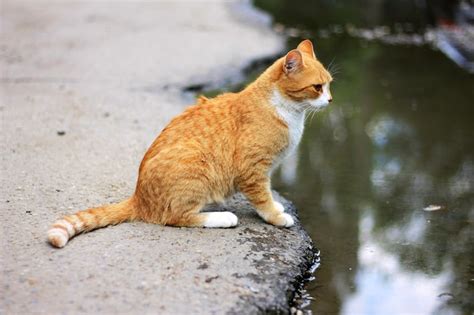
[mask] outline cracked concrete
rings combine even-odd
[[[283,39],[276,36],[262,21],[261,15],[252,11],[242,14],[241,8],[250,9],[240,2],[107,2],[2,1],[0,58],[1,76],[0,112],[1,118],[1,195],[0,314],[50,314],[100,313],[161,314],[250,314],[272,311],[286,313],[294,282],[298,280],[312,257],[311,242],[299,223],[292,229],[279,229],[262,222],[238,194],[226,207],[238,215],[241,222],[237,228],[225,230],[172,228],[141,223],[128,223],[95,231],[75,238],[62,250],[53,249],[45,242],[46,230],[54,220],[64,214],[93,206],[122,200],[133,192],[139,163],[147,147],[171,118],[183,110],[187,104],[181,93],[181,88],[191,83],[208,82],[236,74],[253,59],[277,53],[283,48]],[[292,204],[278,197],[292,213]]]

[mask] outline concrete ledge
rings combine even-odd
[[[45,244],[35,244],[27,250],[32,255],[27,265],[15,266],[11,264],[3,271],[11,281],[2,285],[8,294],[2,296],[2,309],[6,314],[29,313],[35,312],[53,314],[97,313],[106,314],[118,313],[139,314],[155,313],[166,314],[229,314],[289,313],[289,306],[295,290],[312,261],[313,253],[311,241],[299,223],[289,229],[277,228],[263,223],[250,206],[240,195],[236,195],[226,206],[226,210],[235,212],[240,218],[239,226],[232,229],[197,229],[165,227],[142,223],[124,224],[99,230],[76,237],[64,249],[56,250]],[[275,194],[276,199],[283,203],[287,212],[295,215],[295,207],[290,203]],[[14,268],[21,273],[12,279],[9,268]]]
[[[240,281],[230,281],[237,285],[241,285],[251,291],[240,294],[236,306],[232,308],[230,313],[240,314],[267,313],[286,313],[290,311],[289,307],[294,297],[295,291],[304,280],[304,275],[311,266],[314,259],[314,253],[311,240],[297,219],[295,226],[289,229],[279,228],[263,223],[249,204],[241,195],[236,195],[229,207],[230,211],[234,210],[240,219],[240,224],[231,235],[240,246],[234,258],[243,257],[246,263],[250,262],[250,268],[244,271],[237,271],[231,275]],[[285,206],[285,211],[297,218],[297,214],[294,205],[274,192],[274,197]]]

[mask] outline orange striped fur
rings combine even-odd
[[[312,44],[309,40],[304,40],[297,48],[275,62],[254,82],[239,93],[226,93],[210,99],[201,96],[195,105],[190,107],[170,122],[153,143],[146,153],[141,163],[135,193],[131,198],[120,203],[81,211],[55,222],[48,232],[49,242],[56,247],[62,247],[76,234],[113,224],[134,220],[173,226],[202,227],[231,227],[237,225],[238,218],[231,212],[200,212],[206,204],[223,201],[238,191],[242,192],[254,206],[258,214],[267,222],[274,225],[289,227],[294,224],[293,218],[284,212],[283,206],[272,199],[270,184],[270,173],[278,163],[297,146],[302,134],[305,112],[322,108],[332,100],[329,88],[332,77],[315,57]]]

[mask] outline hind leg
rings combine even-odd
[[[236,215],[231,212],[224,211],[222,212],[213,212],[195,213],[189,214],[180,218],[175,221],[168,224],[169,225],[184,227],[196,227],[219,228],[224,228],[235,227],[238,223],[238,219]]]
[[[188,203],[184,205],[180,199],[180,207],[181,211],[177,212],[164,223],[167,225],[185,227],[196,227],[219,228],[224,228],[235,227],[238,223],[238,219],[236,215],[229,211],[205,212],[200,212],[203,208],[205,204],[194,204]],[[187,211],[185,208],[186,205]]]
[[[225,188],[223,192],[216,191],[212,191],[208,188],[213,185],[208,178],[209,176],[204,169],[197,169],[194,165],[201,162],[201,155],[197,157],[194,164],[189,163],[194,162],[193,155],[188,153],[189,157],[186,158],[186,163],[174,163],[172,172],[161,171],[162,165],[155,166],[151,165],[146,166],[149,168],[142,171],[137,190],[144,206],[142,208],[140,217],[143,221],[171,226],[188,227],[226,228],[236,226],[238,222],[237,216],[230,212],[201,212],[206,204],[213,201],[220,201],[225,194]],[[167,176],[167,174],[174,174],[174,176]],[[157,163],[162,160],[157,160]]]
[[[236,215],[231,212],[225,211],[223,212],[213,212],[197,213],[177,222],[174,226],[202,227],[213,228],[224,228],[235,227],[238,223],[238,219]]]

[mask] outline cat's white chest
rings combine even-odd
[[[294,102],[288,100],[282,97],[278,91],[274,91],[271,101],[276,108],[278,114],[283,121],[287,124],[288,128],[289,137],[288,141],[288,145],[284,151],[277,157],[273,165],[272,169],[279,165],[284,158],[294,153],[302,137],[304,128],[304,121],[305,115],[304,111],[297,111],[294,109],[298,107],[298,104]]]
[[[302,137],[304,128],[304,113],[299,113],[296,115],[286,112],[282,110],[278,110],[278,112],[281,117],[288,125],[289,139],[287,148],[282,152],[283,158],[293,153],[296,149]]]

